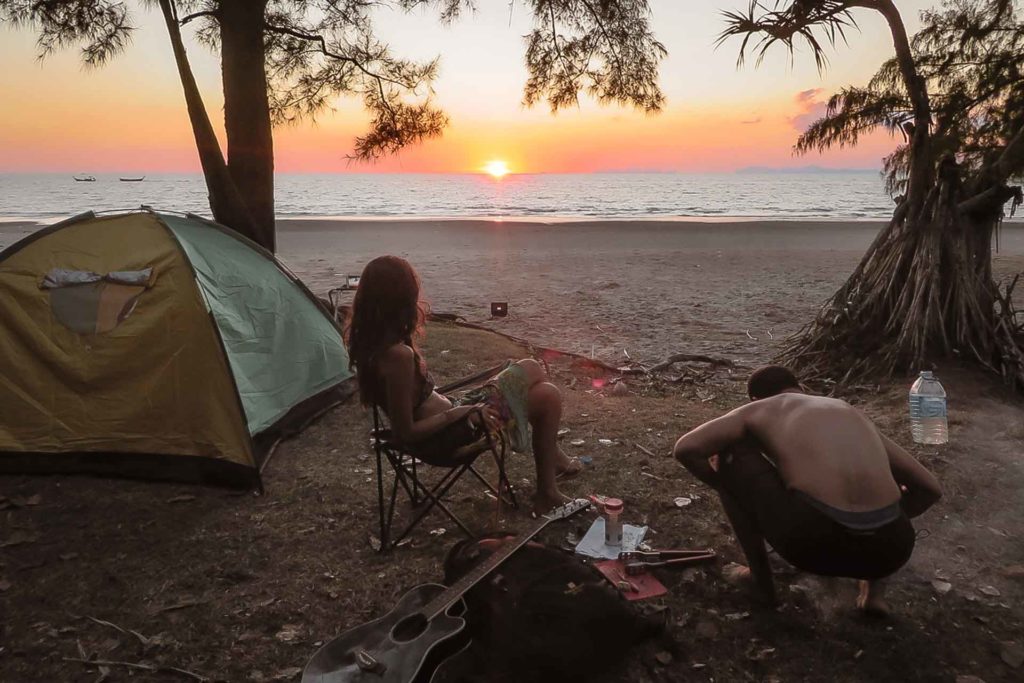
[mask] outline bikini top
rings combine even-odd
[[[425,369],[425,363],[421,361],[419,354],[415,352],[416,364],[416,374],[420,384],[419,392],[414,403],[414,410],[418,409],[434,392],[436,384],[430,372]]]

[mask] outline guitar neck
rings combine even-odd
[[[514,540],[504,543],[499,551],[493,553],[482,563],[466,574],[424,607],[421,611],[428,619],[432,619],[446,611],[453,604],[475,585],[489,574],[519,549],[527,543],[549,523],[553,520],[542,516],[532,528],[524,532]]]

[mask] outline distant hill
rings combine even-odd
[[[796,167],[777,167],[753,166],[737,169],[734,173],[741,174],[807,174],[811,173],[826,174],[847,174],[851,173],[866,174],[875,174],[879,173],[879,169],[851,168],[831,168],[811,165]]]

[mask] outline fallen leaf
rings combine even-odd
[[[673,502],[676,507],[681,508],[688,506],[693,502],[692,498],[683,496],[679,497],[676,497]]]
[[[752,649],[746,654],[747,658],[753,661],[762,661],[768,658],[776,652],[776,648],[772,647],[764,647],[762,648]]]
[[[989,585],[984,585],[977,588],[978,591],[983,594],[992,597],[999,597],[1001,594],[999,590],[993,586]]]
[[[614,442],[610,439],[605,438],[601,438],[597,441],[602,445],[608,446],[613,444]]]
[[[931,582],[932,586],[937,593],[941,595],[944,595],[950,591],[952,587],[952,584],[946,581],[936,579]]]
[[[288,643],[293,642],[299,639],[301,635],[302,627],[296,624],[286,624],[275,634],[275,638],[280,641]]]
[[[584,445],[585,441],[584,439],[574,439],[570,441],[570,445],[575,446],[580,446]]]
[[[666,666],[671,663],[673,658],[671,654],[666,651],[662,651],[655,654],[655,658],[658,663],[664,666]]]
[[[957,675],[954,683],[986,683],[983,679],[973,675]]]
[[[166,500],[167,503],[172,503],[185,502],[195,500],[196,496],[187,494],[183,495],[175,496]]]

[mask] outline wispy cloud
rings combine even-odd
[[[789,118],[790,123],[794,128],[802,133],[815,121],[823,116],[826,111],[826,102],[822,100],[823,88],[812,88],[797,93],[794,98],[799,113]]]

